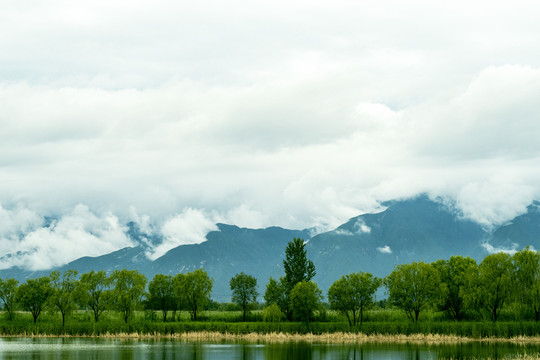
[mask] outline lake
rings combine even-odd
[[[271,344],[267,343],[191,342],[168,340],[153,340],[66,338],[0,338],[0,359],[94,359],[143,359],[147,360],[186,359],[287,359],[374,359],[482,359],[501,359],[525,353],[534,354],[540,352],[540,345],[524,345],[475,343],[451,345],[373,344],[352,345],[309,343],[287,343]]]

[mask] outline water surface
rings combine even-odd
[[[270,360],[287,359],[317,360],[330,359],[356,359],[371,360],[394,359],[487,359],[504,359],[525,353],[534,354],[540,352],[540,345],[524,345],[475,343],[451,345],[382,344],[344,345],[340,344],[302,343],[283,343],[277,344],[233,342],[191,342],[168,340],[81,339],[67,338],[0,338],[0,359],[78,359],[82,360],[115,359],[143,359],[147,360],[188,359],[266,359]]]

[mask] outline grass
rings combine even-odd
[[[67,318],[66,325],[62,327],[60,315],[51,313],[43,313],[35,325],[29,313],[21,312],[17,313],[13,321],[6,320],[4,315],[0,315],[0,335],[5,336],[106,336],[122,334],[142,334],[154,336],[183,336],[190,333],[197,334],[230,334],[236,336],[248,336],[252,334],[262,337],[272,334],[324,336],[335,335],[342,340],[347,333],[356,338],[360,336],[370,336],[373,340],[378,336],[385,336],[393,341],[398,337],[430,336],[465,339],[499,339],[540,342],[540,323],[528,320],[515,320],[510,312],[501,314],[501,320],[495,323],[481,320],[456,322],[447,319],[444,313],[429,311],[422,313],[418,323],[409,322],[403,312],[395,309],[380,309],[367,312],[364,324],[350,327],[344,315],[331,311],[326,311],[320,314],[316,321],[308,325],[296,322],[263,322],[261,310],[250,312],[247,322],[242,322],[242,315],[240,311],[209,311],[201,313],[198,321],[190,321],[188,312],[182,312],[174,322],[161,322],[161,313],[136,312],[126,325],[118,312],[105,312],[99,322],[95,323],[90,313],[86,311],[77,311]]]

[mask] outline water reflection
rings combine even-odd
[[[287,359],[308,360],[325,360],[340,359],[363,360],[397,359],[410,360],[451,358],[456,359],[481,359],[485,358],[498,359],[523,353],[534,354],[540,352],[540,347],[536,345],[519,346],[506,344],[478,343],[433,346],[404,344],[369,344],[357,345],[302,343],[270,344],[237,343],[217,342],[213,343],[160,340],[77,339],[59,338],[28,339],[24,338],[0,338],[0,359],[48,359],[55,360],[66,359],[85,360],[120,359],[171,360],[234,359],[256,360],[260,359],[269,360]]]

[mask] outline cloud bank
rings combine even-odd
[[[73,3],[53,0],[46,3],[35,1],[7,4],[0,15],[0,38],[0,203],[0,245],[3,268],[9,265],[43,268],[84,255],[96,255],[131,244],[122,226],[133,220],[162,235],[165,240],[148,254],[155,258],[177,244],[201,242],[217,221],[252,227],[276,226],[330,230],[353,216],[380,208],[379,202],[423,193],[453,199],[462,215],[488,226],[499,224],[523,212],[533,199],[540,199],[539,97],[540,87],[539,5],[528,1],[434,3],[426,1],[347,2],[343,1],[280,1],[253,3],[235,0],[224,5],[211,0],[192,4],[169,1],[80,1]]]

